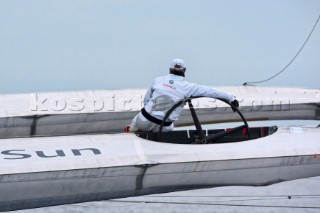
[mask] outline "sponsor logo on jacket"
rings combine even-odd
[[[176,87],[173,86],[165,83],[164,82],[163,86],[166,87],[170,88],[174,90],[176,90]]]

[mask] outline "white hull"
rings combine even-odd
[[[90,91],[28,94],[6,95],[0,95],[0,138],[17,137],[27,137],[37,135],[47,136],[60,135],[85,134],[95,132],[121,132],[124,126],[130,123],[133,117],[142,109],[143,97],[146,91],[143,89],[139,90],[124,90]],[[288,88],[277,88],[241,86],[237,87],[227,87],[219,88],[236,95],[240,103],[240,110],[244,115],[248,121],[255,120],[303,119],[316,120],[320,120],[320,90],[316,89]],[[225,103],[211,99],[198,99],[193,100],[199,119],[202,123],[213,123],[239,121],[239,116],[230,109]],[[193,124],[192,118],[190,115],[190,111],[186,109],[175,123],[176,126],[183,126]]]
[[[173,191],[194,188],[233,185],[266,185],[283,181],[320,175],[320,129],[316,127],[292,127],[290,128],[281,128],[275,133],[266,137],[245,142],[226,144],[196,145],[184,145],[160,143],[149,141],[139,138],[132,134],[97,135],[75,136],[5,139],[1,139],[0,210],[2,211],[106,199]]]

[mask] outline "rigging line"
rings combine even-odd
[[[237,199],[221,200],[217,200],[203,201],[206,202],[238,202],[238,201],[242,202],[263,200],[265,201],[276,200],[299,199],[313,199],[318,198],[320,197],[319,195],[313,196],[315,195],[305,195],[301,196],[297,195],[284,195],[282,196],[163,196],[165,198],[173,197],[180,198],[239,198]],[[146,197],[154,198],[156,197],[148,196]],[[160,196],[158,196],[157,198],[162,197]]]
[[[277,200],[298,199],[312,199],[319,198],[319,196],[275,196],[271,197],[250,197],[252,198],[245,197],[247,198],[234,197],[239,199],[231,199],[225,200],[221,199],[215,200],[201,200],[201,203],[215,203],[219,202],[223,203],[228,202],[239,202],[258,201],[266,201]],[[192,197],[195,198],[217,198],[215,197]],[[185,202],[183,201],[176,201],[179,202]],[[149,202],[153,202],[151,199]],[[221,198],[223,197],[218,197]],[[184,198],[186,198],[185,196]],[[225,196],[224,198],[226,198]]]
[[[319,15],[312,29],[307,38],[300,49],[299,50],[296,54],[291,60],[284,68],[274,75],[267,79],[259,81],[253,82],[246,82],[242,84],[245,85],[249,85],[253,84],[262,83],[270,80],[274,78],[286,70],[292,63],[297,57],[303,49],[307,43],[309,39],[313,33],[319,21],[320,17],[320,15]]]
[[[269,198],[276,197],[312,197],[320,197],[320,195],[318,194],[309,194],[301,195],[297,194],[299,195],[255,195],[257,196],[251,195],[193,195],[174,195],[170,196],[164,195],[160,196],[154,195],[145,196],[148,197],[155,197],[159,198],[164,197],[164,198],[171,197],[182,197],[189,198],[187,197],[193,198],[197,198],[197,197],[201,198],[210,197],[217,197],[221,198],[222,197],[226,198],[231,197],[254,197],[252,198],[261,197],[271,197]]]
[[[285,200],[292,199],[296,200],[301,199],[311,199],[320,198],[318,197],[262,197],[260,198],[247,198],[239,199],[241,198],[235,199],[230,199],[226,200],[222,199],[212,200],[201,200],[202,202],[207,203],[215,203],[219,202],[223,203],[228,202],[240,202],[257,201],[264,201],[281,200]]]
[[[202,200],[202,202],[208,203],[212,202],[214,203],[219,202],[223,203],[228,202],[240,202],[257,201],[270,201],[279,200],[296,199],[294,200],[301,199],[311,199],[308,197],[296,197],[292,198],[284,197],[268,197],[270,198],[264,197],[266,198],[249,198],[237,199],[221,200],[212,200],[206,201]],[[311,198],[314,199],[314,197]]]
[[[268,205],[258,205],[240,204],[231,204],[215,203],[211,203],[193,202],[176,202],[168,201],[170,202],[160,201],[137,201],[131,200],[133,201],[128,200],[124,201],[125,200],[115,200],[112,199],[107,201],[114,202],[120,202],[127,203],[127,202],[131,203],[150,204],[171,204],[194,205],[213,206],[224,206],[243,207],[255,207],[282,208],[304,209],[320,209],[320,207],[314,206],[286,206]]]
[[[258,198],[244,199],[228,200],[201,200],[201,203],[205,203],[212,204],[218,203],[219,205],[219,203],[223,204],[227,202],[240,202],[257,201],[269,201],[280,200],[289,199],[284,197],[283,197],[280,197],[276,198]],[[173,201],[176,202],[186,202],[184,201]],[[154,201],[149,201],[152,202]],[[166,202],[165,200],[164,202]],[[169,202],[171,202],[170,200]]]

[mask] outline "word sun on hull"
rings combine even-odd
[[[55,128],[64,121],[70,121],[70,115],[74,116],[80,113],[49,112],[47,121],[53,125],[54,131],[50,131],[50,126],[41,119],[31,125],[31,129],[36,128],[32,137],[28,137],[26,129],[30,128],[30,123],[24,121],[31,116],[41,118],[42,112],[32,115],[21,110],[20,106],[16,107],[14,112],[8,110],[9,106],[13,106],[15,98],[8,96],[0,98],[0,103],[7,99],[7,108],[2,113],[2,127],[0,143],[0,211],[4,211],[108,199],[207,187],[237,185],[255,186],[266,185],[283,181],[320,175],[320,128],[316,126],[266,127],[249,128],[245,120],[245,125],[229,130],[211,130],[203,131],[200,126],[196,124],[197,130],[184,130],[161,133],[140,132],[132,133],[103,133],[99,127],[95,133],[89,134],[84,130],[85,125],[93,124],[90,115],[86,124],[81,116],[88,113],[79,114],[78,120],[73,116],[73,122],[64,122],[72,127],[70,131]],[[307,115],[319,120],[319,107],[318,90],[306,90],[310,95],[306,102],[293,101],[294,107],[282,114],[289,116],[292,110],[301,117]],[[229,109],[220,111],[196,110],[200,120],[206,114],[214,113],[221,116],[221,120],[234,120]],[[116,112],[101,112],[100,122],[109,122]],[[136,114],[131,112],[120,112],[120,123]],[[244,115],[253,117],[257,116],[244,110]],[[188,117],[183,123],[191,123],[193,119]],[[261,113],[265,116],[270,113],[263,109]],[[243,88],[233,88],[234,91],[247,90]],[[243,92],[244,99],[251,91]],[[40,128],[44,136],[39,136]],[[94,114],[98,119],[99,112]],[[63,116],[68,117],[63,121]],[[112,114],[109,118],[108,113]]]

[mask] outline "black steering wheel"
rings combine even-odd
[[[239,109],[226,101],[221,99],[216,99],[226,103],[231,106],[232,109],[239,114],[244,124],[240,126],[214,134],[208,135],[206,136],[203,131],[200,123],[197,116],[194,108],[192,104],[191,100],[197,98],[202,98],[200,97],[191,97],[182,100],[175,104],[172,108],[168,110],[163,119],[158,132],[158,141],[160,141],[162,132],[163,126],[165,122],[172,112],[179,106],[188,102],[190,111],[193,118],[194,124],[196,128],[199,138],[197,143],[202,143],[204,144],[213,143],[217,140],[231,134],[244,128],[246,129],[247,139],[251,139],[250,130],[248,124],[242,113],[239,110]]]

